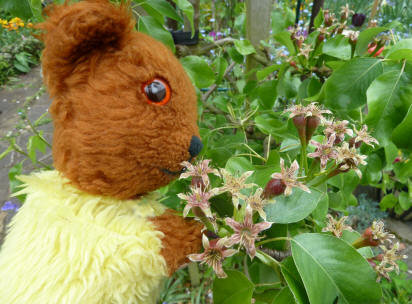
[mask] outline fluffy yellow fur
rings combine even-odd
[[[45,171],[20,178],[25,184],[21,193],[27,193],[26,201],[11,223],[13,228],[7,236],[0,255],[0,304],[68,304],[141,303],[147,304],[155,302],[156,294],[152,294],[167,272],[164,258],[160,254],[162,233],[155,230],[149,218],[163,213],[164,209],[153,194],[134,200],[120,200],[85,193],[75,188],[58,171]]]

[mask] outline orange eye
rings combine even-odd
[[[159,106],[164,105],[169,102],[171,95],[171,91],[169,85],[164,80],[157,78],[154,79],[148,82],[143,85],[143,91],[147,99],[145,100],[150,104],[157,105]]]

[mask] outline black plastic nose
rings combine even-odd
[[[203,147],[203,145],[200,138],[196,136],[192,136],[190,143],[189,149],[188,150],[192,158],[198,155],[202,149]]]

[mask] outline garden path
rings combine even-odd
[[[15,128],[19,120],[19,109],[26,100],[37,93],[42,85],[42,80],[40,67],[35,67],[32,71],[25,75],[21,76],[19,81],[15,84],[0,88],[0,137],[4,136]],[[406,246],[404,254],[408,255],[407,262],[410,270],[409,272],[412,277],[412,222],[401,222],[394,219],[388,219],[386,222],[388,229],[392,231]],[[9,195],[9,187],[8,172],[12,166],[21,161],[22,157],[15,153],[11,153],[0,162],[0,207],[6,201],[10,200]],[[33,121],[45,113],[50,105],[51,101],[47,93],[45,93],[32,101],[28,115],[29,119]],[[13,214],[10,210],[9,212],[0,211],[0,244],[3,238],[5,230],[5,224],[9,221]],[[43,130],[45,138],[50,142],[52,137],[52,123],[39,128]],[[18,139],[17,142],[21,147],[25,147],[30,132],[24,132]],[[52,164],[51,151],[47,149],[46,154],[39,159],[48,164]],[[23,168],[23,172],[28,172],[34,169],[30,163],[25,162]],[[9,145],[5,142],[0,140],[0,153],[5,150]]]

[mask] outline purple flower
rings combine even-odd
[[[17,212],[19,208],[19,205],[14,203],[11,201],[6,201],[2,207],[1,206],[1,211],[5,211],[12,210],[15,212]]]

